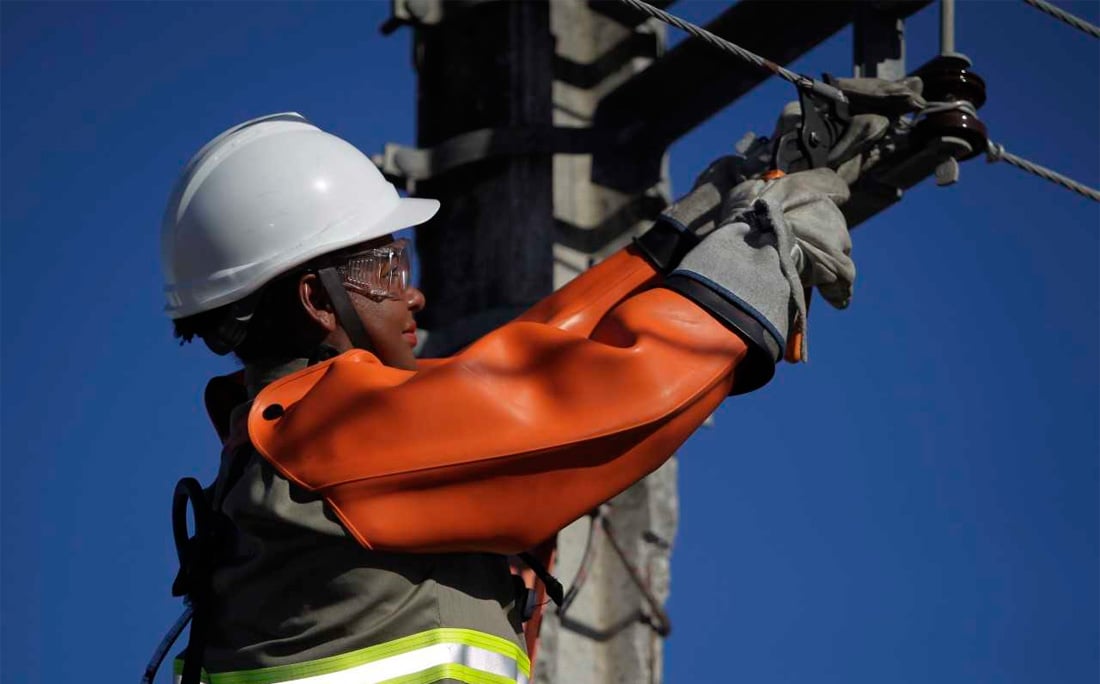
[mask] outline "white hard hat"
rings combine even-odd
[[[318,256],[417,225],[431,218],[439,208],[438,200],[403,198],[363,153],[349,143],[314,126],[298,113],[282,113],[254,119],[229,129],[205,145],[188,163],[170,198],[163,221],[161,239],[167,313],[173,320],[213,309],[246,297],[279,275]]]

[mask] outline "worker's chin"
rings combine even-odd
[[[384,365],[398,369],[414,371],[418,369],[418,363],[411,346],[408,346],[403,343],[400,347],[379,356]]]

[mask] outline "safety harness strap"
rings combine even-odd
[[[547,596],[560,608],[562,604],[564,595],[564,590],[560,581],[552,575],[543,563],[538,560],[535,556],[528,552],[524,552],[517,555],[535,574],[543,583],[546,588]]]
[[[193,609],[189,639],[186,649],[182,674],[182,684],[198,684],[214,595],[210,584],[212,571],[225,531],[217,529],[221,522],[198,481],[192,477],[179,480],[173,497],[172,514],[173,534],[181,567],[172,587],[173,596],[186,596]],[[196,532],[190,537],[187,528],[187,510],[189,505],[192,512]]]
[[[195,478],[184,478],[179,481],[173,496],[172,513],[173,535],[181,567],[172,587],[173,596],[186,596],[191,622],[188,644],[185,650],[180,680],[181,684],[199,684],[208,634],[213,618],[215,596],[212,585],[212,574],[221,561],[235,532],[234,524],[222,513],[221,508],[225,495],[243,476],[248,460],[239,453],[234,453],[226,478],[219,489],[220,497],[213,491],[204,490]],[[163,645],[165,652],[179,635],[187,619],[181,617]],[[190,505],[194,523],[194,535],[189,535],[187,527],[187,510]],[[243,444],[230,442],[225,448],[236,451]],[[151,683],[159,664],[158,659],[149,677]],[[235,434],[247,434],[238,430]]]

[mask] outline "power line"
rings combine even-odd
[[[1095,38],[1100,38],[1100,28],[1043,0],[1023,0],[1029,5],[1077,29],[1087,33]]]
[[[842,91],[810,77],[796,73],[718,36],[707,30],[654,7],[641,0],[618,0],[621,2],[658,20],[687,32],[692,35],[717,48],[774,74],[800,88],[812,91],[836,102],[847,103],[848,99]]]
[[[1054,171],[1006,151],[1004,146],[990,141],[987,152],[987,158],[989,162],[1004,161],[1027,172],[1057,184],[1091,199],[1095,201],[1100,201],[1100,191],[1089,187]]]

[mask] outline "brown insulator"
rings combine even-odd
[[[986,103],[986,84],[980,76],[970,70],[971,63],[966,57],[959,55],[942,55],[934,58],[918,69],[914,74],[921,77],[923,84],[923,96],[930,101],[948,101],[967,100],[977,109]]]
[[[949,110],[928,115],[920,121],[914,129],[913,134],[922,146],[934,139],[941,137],[948,136],[962,139],[969,143],[971,149],[969,153],[956,157],[960,161],[974,157],[987,151],[988,135],[986,127],[980,119],[973,115],[962,110]]]
[[[934,58],[914,72],[921,77],[923,84],[923,96],[930,102],[950,103],[960,101],[969,102],[975,110],[986,103],[986,86],[984,80],[970,69],[971,63],[964,55],[942,55]],[[916,126],[913,134],[923,144],[940,137],[949,136],[964,140],[972,147],[969,153],[959,156],[959,160],[969,159],[987,151],[988,134],[984,123],[972,112],[961,107],[927,114]]]

